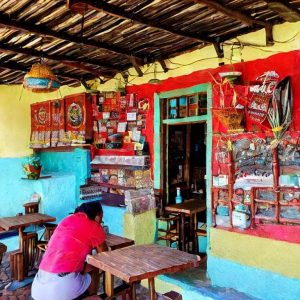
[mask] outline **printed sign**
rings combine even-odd
[[[249,104],[247,110],[248,110],[248,114],[251,120],[260,123],[264,122],[267,116],[270,100],[272,98],[273,92],[278,82],[278,78],[279,78],[278,74],[274,71],[268,71],[255,79],[261,83],[250,87],[250,92],[252,92],[252,96]]]

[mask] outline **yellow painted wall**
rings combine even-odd
[[[264,29],[242,36],[227,42],[224,48],[224,61],[225,65],[242,61],[248,61],[266,58],[276,53],[292,51],[293,50],[300,49],[300,22],[295,23],[286,23],[274,26],[273,29],[274,46],[265,46],[266,42],[265,33]],[[157,64],[158,78],[162,80],[172,77],[186,75],[198,70],[204,70],[210,68],[214,68],[218,67],[219,60],[213,46],[207,46],[207,47],[166,60],[166,64],[169,69],[168,73],[164,73],[159,63]],[[147,83],[153,76],[154,64],[150,65],[145,65],[142,69],[144,76],[138,77],[136,72],[132,67],[128,72],[134,76],[129,76],[129,85],[137,85]],[[120,83],[121,76],[117,75],[115,79],[101,85],[95,83],[93,87],[102,90],[108,90],[116,88]],[[240,41],[241,47],[233,46],[232,43]]]
[[[58,91],[50,93],[33,93],[30,91],[24,90],[21,85],[1,85],[0,90],[0,157],[19,157],[28,155],[33,152],[28,147],[30,136],[31,123],[30,110],[30,104],[47,100],[60,98],[67,95],[86,91],[83,87],[75,88],[71,88],[64,86]]]
[[[281,274],[288,277],[300,279],[300,244],[296,244],[264,238],[222,230],[221,229],[211,228],[210,233],[211,248],[210,253],[211,255],[245,265]]]

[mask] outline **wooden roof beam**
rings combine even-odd
[[[195,0],[193,1],[199,4],[203,4],[229,17],[240,21],[247,26],[251,27],[256,24],[257,25],[264,27],[266,31],[266,44],[269,45],[273,44],[272,24],[270,23],[254,19],[242,13],[241,11],[232,9],[233,8],[228,8],[223,4],[216,2],[218,1],[206,0]]]
[[[279,0],[275,1],[269,1],[268,4],[268,8],[278,13],[285,21],[292,22],[296,22],[300,20],[300,14],[299,10],[293,8],[287,1],[282,1]]]
[[[169,69],[168,68],[165,61],[163,60],[158,60],[158,61],[160,64],[165,74],[166,73],[167,73]]]
[[[83,59],[81,60],[75,59],[72,57],[65,56],[59,55],[50,55],[43,52],[37,51],[33,49],[19,48],[20,47],[10,46],[0,42],[0,48],[3,52],[4,51],[23,54],[31,57],[44,58],[54,61],[56,61],[60,62],[65,65],[69,66],[89,72],[96,76],[96,77],[103,76],[103,74],[99,72],[99,71],[95,69],[82,64],[82,62],[85,62],[90,64],[93,63],[89,60],[85,60]],[[119,68],[118,70],[112,69],[112,71],[116,72],[120,72]]]
[[[0,68],[16,71],[26,74],[30,69],[30,68],[20,64],[21,63],[7,62],[1,62],[0,60]],[[70,75],[66,73],[59,71],[53,71],[53,72],[57,77],[66,78],[82,82],[82,81],[86,80],[81,77],[74,75]]]
[[[100,49],[104,49],[110,52],[113,52],[119,55],[122,55],[130,59],[130,57],[135,56],[138,61],[139,59],[142,63],[143,57],[137,56],[130,53],[126,50],[120,48],[114,45],[112,45],[102,42],[97,42],[83,37],[81,38],[76,37],[63,32],[57,32],[50,29],[44,26],[30,23],[16,21],[9,18],[5,14],[0,13],[0,24],[8,28],[38,35],[50,37],[77,44],[81,44],[86,46],[93,47]]]
[[[138,74],[139,77],[142,77],[143,75],[143,73],[140,68],[135,58],[133,57],[131,57],[131,60],[130,60],[133,66]]]
[[[192,34],[189,32],[179,30],[165,25],[161,25],[159,22],[153,21],[143,17],[133,14],[135,13],[125,11],[125,10],[115,5],[110,4],[101,0],[67,0],[67,7],[72,9],[73,6],[76,10],[79,7],[86,7],[83,5],[87,5],[88,9],[92,9],[98,11],[103,12],[116,17],[129,20],[153,28],[165,31],[178,36],[187,38],[195,40],[199,42],[200,41],[204,43],[213,43],[214,41],[207,37],[198,34],[196,35]]]

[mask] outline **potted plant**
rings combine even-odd
[[[27,162],[23,164],[23,170],[27,176],[28,178],[34,180],[39,179],[41,171],[42,166],[40,161],[40,157],[36,156],[37,155],[33,155],[29,157],[28,156]]]

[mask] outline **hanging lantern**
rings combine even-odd
[[[51,92],[56,90],[60,88],[60,83],[49,67],[45,64],[37,63],[38,64],[33,64],[30,71],[24,76],[23,86],[27,89],[37,93],[46,92]]]

